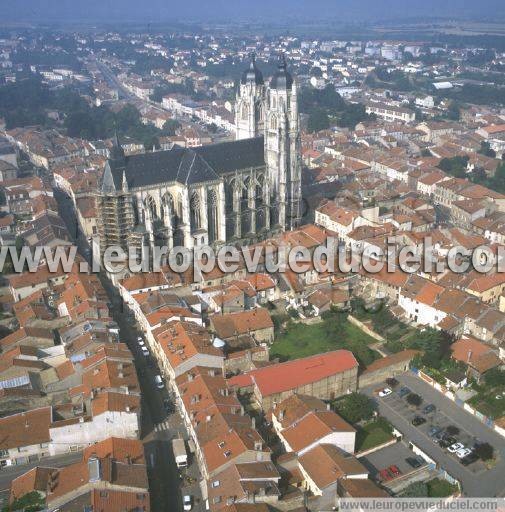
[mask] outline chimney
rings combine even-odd
[[[251,420],[252,428],[255,429],[256,429],[256,424],[255,417],[252,417]]]

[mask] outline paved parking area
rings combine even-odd
[[[425,401],[418,407],[413,407],[409,405],[405,398],[401,398],[396,392],[384,399],[387,405],[410,422],[417,416],[424,418],[427,422],[416,427],[420,431],[430,438],[429,433],[432,428],[437,427],[445,430],[448,426],[456,427],[460,432],[454,435],[456,441],[461,443],[466,447],[471,447],[479,439],[473,433],[457,424],[456,420],[450,417],[450,415],[442,410],[436,410],[428,414],[423,413],[423,408],[429,403]],[[485,470],[485,465],[481,460],[475,462],[466,467],[473,472],[478,473]],[[458,461],[456,454],[451,454],[445,449],[448,456],[452,457]]]
[[[404,460],[407,458],[416,456],[413,451],[408,448],[403,442],[397,442],[397,443],[384,448],[359,459],[370,471],[373,479],[378,475],[379,471],[392,465],[396,465],[403,475],[410,473],[415,470]]]
[[[505,481],[503,477],[505,470],[505,439],[423,381],[409,372],[398,377],[400,383],[399,387],[406,386],[423,398],[423,403],[418,410],[410,408],[406,400],[398,396],[396,392],[387,397],[381,398],[375,397],[373,391],[379,387],[378,385],[360,390],[377,400],[380,414],[387,418],[405,437],[406,442],[411,441],[417,445],[451,475],[459,480],[462,484],[464,494],[468,496],[482,497],[505,496]],[[460,429],[460,434],[456,437],[465,444],[472,445],[475,440],[489,443],[494,447],[497,458],[496,464],[493,468],[488,470],[481,461],[465,467],[461,464],[458,459],[436,444],[428,434],[429,429],[433,426],[446,426],[453,425]],[[424,425],[417,427],[413,426],[411,422],[414,416],[419,415],[425,416],[420,412],[422,408],[429,403],[436,405],[436,411],[426,416],[427,421]]]

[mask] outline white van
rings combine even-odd
[[[154,378],[154,380],[155,384],[158,389],[163,389],[164,387],[164,385],[162,377],[160,375],[156,375]]]

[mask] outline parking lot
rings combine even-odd
[[[413,467],[406,462],[406,458],[417,457],[405,444],[399,442],[365,456],[360,458],[360,460],[370,471],[371,477],[375,479],[379,479],[379,473],[382,469],[387,468],[392,465],[395,465],[403,475],[407,474],[415,470]],[[423,461],[422,467],[427,464]]]
[[[360,462],[364,464],[370,472],[370,477],[388,488],[395,493],[399,492],[410,484],[416,481],[424,481],[436,475],[436,470],[433,470],[422,457],[416,455],[405,443],[401,441],[360,458]],[[392,475],[385,480],[380,473],[393,465],[400,471],[400,475]],[[406,459],[419,461],[416,464],[410,463]]]
[[[451,475],[462,483],[463,493],[472,496],[503,496],[505,492],[505,482],[502,475],[505,471],[505,439],[413,374],[407,373],[398,377],[399,385],[391,395],[384,397],[378,397],[375,392],[379,386],[362,390],[377,401],[380,414],[388,419],[404,436],[405,441],[414,443]],[[436,443],[430,433],[430,429],[437,427],[445,429],[450,426],[458,427],[458,432],[454,440],[472,448],[475,442],[486,442],[492,445],[495,451],[496,464],[488,470],[482,461],[473,462],[467,466],[463,465],[458,457]],[[404,385],[422,398],[422,403],[417,407],[409,405],[405,397],[399,397],[398,392]],[[412,425],[412,420],[417,416],[423,417],[427,422],[417,426]],[[436,409],[430,413],[422,413],[427,404],[433,404]]]
[[[412,423],[415,418],[421,418],[426,422],[415,427],[435,442],[433,434],[435,428],[442,433],[449,427],[449,429],[457,429],[457,432],[451,436],[454,442],[458,442],[467,447],[472,447],[478,439],[473,433],[456,424],[456,420],[452,418],[442,410],[436,409],[429,413],[424,413],[423,410],[429,404],[423,400],[423,403],[418,407],[414,407],[409,405],[405,397],[401,397],[395,392],[385,399],[389,407]],[[472,472],[477,473],[485,470],[485,465],[481,460],[471,463],[467,466]],[[457,456],[445,449],[447,454],[457,460]],[[397,389],[404,389],[401,385]]]

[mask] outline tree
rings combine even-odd
[[[320,67],[312,67],[310,71],[310,75],[315,77],[317,78],[321,78],[322,76],[322,71]]]
[[[452,101],[448,107],[447,112],[447,118],[454,121],[459,121],[461,116],[460,110],[460,106],[456,101]]]
[[[320,131],[326,129],[330,128],[330,121],[328,115],[324,110],[320,108],[316,108],[310,113],[308,121],[308,131],[311,133]]]
[[[414,482],[405,489],[401,495],[401,497],[409,497],[413,498],[420,497],[428,497],[428,488],[426,483],[422,482]]]
[[[410,405],[415,406],[417,407],[421,405],[423,400],[421,396],[415,393],[410,393],[407,397],[407,401]]]
[[[375,119],[375,115],[373,114],[370,115],[366,113],[365,105],[357,103],[359,104],[349,104],[345,107],[340,115],[338,120],[337,125],[341,127],[346,127],[352,129],[359,123],[366,120],[371,120]]]
[[[45,509],[45,500],[41,494],[37,491],[32,491],[19,498],[15,499],[11,504],[6,506],[2,508],[2,512],[12,512],[16,511],[31,512],[41,511]]]
[[[171,136],[175,136],[177,129],[178,131],[181,127],[181,126],[180,122],[174,119],[168,119],[164,124],[162,130],[163,135]]]
[[[483,141],[482,140],[480,150],[479,148],[478,153],[482,154],[489,157],[494,158],[496,157],[496,152],[492,149],[491,148],[489,142],[485,141]]]
[[[450,336],[443,332],[432,328],[425,328],[416,335],[409,343],[409,348],[420,350],[424,353],[421,358],[421,363],[426,366],[434,368],[439,368],[443,359],[449,354],[451,341]]]
[[[465,155],[466,156],[457,156],[450,158],[443,158],[439,163],[438,167],[445,172],[455,177],[460,178],[464,178],[466,175],[466,171],[469,159],[469,157]]]
[[[485,171],[482,167],[474,167],[474,168],[470,176],[470,180],[475,183],[480,184],[486,184],[488,179],[487,175]]]
[[[503,371],[498,368],[494,368],[486,372],[484,379],[486,384],[492,387],[505,387],[505,371]]]
[[[387,383],[389,387],[393,388],[397,386],[399,384],[398,380],[392,377],[386,379],[386,383]]]
[[[345,420],[351,423],[356,423],[360,421],[367,420],[371,418],[374,412],[375,408],[373,401],[368,396],[356,392],[354,392],[334,402],[334,406],[337,413],[341,415]]]
[[[390,326],[394,323],[394,318],[390,311],[385,307],[383,307],[372,316],[372,323],[373,327],[376,332],[380,333],[384,332],[385,329]]]
[[[505,162],[502,162],[497,168],[493,177],[490,181],[490,187],[496,191],[501,193],[505,191]]]
[[[342,97],[337,93],[334,86],[329,84],[323,89],[317,89],[310,87],[304,87],[301,91],[299,101],[300,112],[310,114],[313,109],[320,108],[331,113],[335,113],[344,109],[346,104]]]
[[[460,432],[460,428],[454,425],[448,425],[450,426],[446,427],[446,431],[449,435],[454,436],[458,435]]]
[[[494,448],[488,443],[481,443],[476,445],[474,449],[475,453],[481,460],[486,461],[493,459],[494,455]]]

